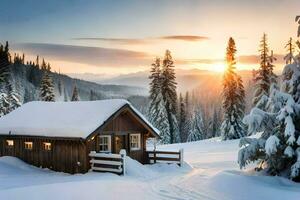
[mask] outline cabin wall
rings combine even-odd
[[[124,137],[124,147],[127,151],[127,155],[136,160],[142,163],[146,163],[146,142],[148,130],[135,118],[132,113],[125,110],[116,117],[108,122],[105,127],[101,130],[97,131],[95,136],[88,142],[87,147],[88,151],[95,151],[99,152],[100,149],[99,144],[99,135],[111,135],[111,141],[112,153],[120,153],[116,151],[115,142],[116,136]],[[130,135],[135,133],[141,133],[141,150],[130,150]]]
[[[70,173],[83,173],[87,171],[88,167],[86,164],[87,159],[85,154],[86,150],[85,144],[79,140],[62,140],[33,137],[28,137],[0,136],[0,156],[13,156],[18,158],[28,163],[38,167],[47,168],[57,171],[65,172]],[[25,141],[33,142],[33,150],[25,149]],[[51,150],[45,150],[43,143],[46,142],[51,142]],[[14,145],[11,147],[7,146],[6,141],[8,139],[14,141]]]

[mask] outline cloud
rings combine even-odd
[[[215,59],[184,59],[176,60],[176,64],[186,65],[191,64],[195,65],[196,64],[210,64],[226,62],[224,58],[217,58]],[[242,55],[237,58],[237,62],[241,64],[251,64],[251,65],[260,63],[260,56],[258,55]],[[279,54],[275,54],[274,56],[277,60],[273,63],[278,64],[280,64],[284,62],[283,60],[284,56],[285,55]]]
[[[136,67],[136,65],[148,64],[151,63],[151,57],[147,54],[143,52],[132,51],[128,50],[108,48],[94,47],[81,46],[67,45],[58,44],[36,43],[21,43],[17,44],[13,44],[12,47],[13,50],[21,51],[33,55],[39,55],[48,59],[53,59],[57,60],[70,62],[74,62],[96,66],[102,66],[109,67],[107,66],[122,67]]]
[[[222,62],[224,62],[224,59],[183,59],[179,60],[176,60],[176,63],[179,64],[185,65],[192,64],[212,64]]]
[[[243,55],[238,57],[238,62],[240,62],[244,64],[259,64],[260,62],[260,56],[258,55]],[[283,63],[283,61],[284,55],[280,54],[275,54],[274,56],[277,60],[276,59],[275,63]]]
[[[126,45],[133,45],[142,44],[149,43],[144,39],[135,39],[119,38],[103,38],[99,37],[101,38],[94,37],[96,38],[84,37],[82,38],[73,38],[73,40],[90,41],[96,41],[109,42],[121,44]]]
[[[155,37],[143,38],[144,39],[138,38],[114,38],[94,37],[87,37],[73,38],[73,40],[90,41],[109,42],[124,45],[134,45],[147,44],[160,41],[163,40],[176,40],[192,42],[196,42],[206,40],[210,39],[209,38],[204,36],[192,35],[170,35],[168,36]]]
[[[210,38],[204,36],[188,35],[173,35],[171,36],[165,36],[159,37],[159,39],[172,40],[176,40],[189,41],[193,42],[207,40]]]

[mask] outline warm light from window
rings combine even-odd
[[[31,150],[33,147],[33,142],[27,142],[23,143],[25,144],[25,149]]]
[[[42,143],[44,144],[44,150],[50,151],[51,149],[51,143],[47,142]]]
[[[13,146],[14,145],[14,141],[12,140],[6,140],[7,146]]]
[[[141,135],[139,134],[130,134],[130,149],[133,150],[140,150],[141,146]]]

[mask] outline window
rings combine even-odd
[[[100,152],[111,152],[111,136],[107,135],[108,136],[101,135],[103,136],[99,136],[99,140]]]
[[[51,143],[49,142],[45,142],[43,143],[44,147],[44,150],[49,151],[51,151]]]
[[[8,147],[10,147],[14,146],[14,141],[12,140],[6,140],[6,143]]]
[[[33,142],[27,142],[23,143],[25,144],[25,149],[32,150],[33,146]]]
[[[141,146],[141,135],[139,134],[130,134],[130,149],[133,150],[140,150]]]

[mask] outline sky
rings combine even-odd
[[[44,1],[36,0],[0,0],[0,43],[8,40],[11,45],[12,50],[19,53],[24,52],[28,60],[33,59],[37,54],[44,58],[51,63],[53,69],[65,73],[87,73],[102,74],[107,76],[137,72],[149,69],[155,57],[163,57],[165,50],[169,49],[172,53],[176,67],[183,69],[190,69],[195,68],[208,70],[221,71],[224,67],[225,48],[229,37],[233,37],[236,41],[238,62],[237,68],[240,70],[258,68],[258,62],[257,58],[259,42],[264,32],[268,34],[269,45],[277,57],[277,70],[281,70],[283,63],[282,58],[285,53],[284,46],[290,36],[296,39],[296,29],[295,16],[300,14],[300,0],[208,0],[155,0],[151,1],[141,0],[67,0],[63,1],[59,0]]]

